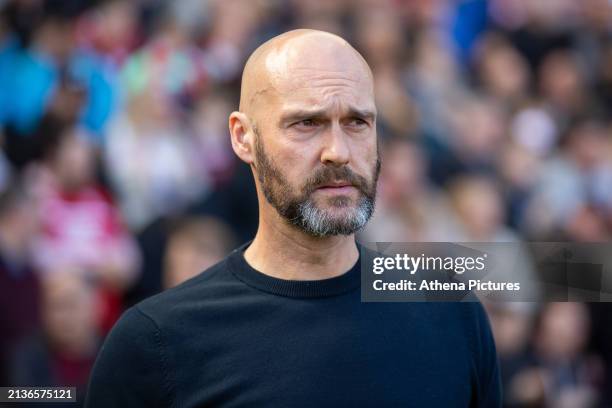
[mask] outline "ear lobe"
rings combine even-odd
[[[229,128],[232,147],[236,155],[243,161],[248,164],[253,164],[253,134],[250,122],[247,116],[240,112],[234,111],[229,117]]]

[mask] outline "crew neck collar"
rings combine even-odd
[[[358,243],[357,245],[360,255],[357,261],[353,267],[344,273],[335,277],[319,280],[289,280],[277,278],[263,273],[252,267],[246,260],[244,256],[244,252],[253,241],[249,241],[233,251],[228,258],[230,269],[236,278],[248,285],[262,291],[276,295],[295,298],[318,298],[336,296],[352,291],[360,286],[360,270],[361,248]]]

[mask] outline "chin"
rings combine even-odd
[[[357,209],[357,200],[352,197],[348,195],[340,195],[324,199],[322,203],[317,203],[319,208],[323,210],[353,210],[353,211]]]
[[[357,207],[353,205],[336,206],[330,205],[332,206],[327,206],[321,209],[329,218],[335,222],[348,220],[348,219],[352,218],[356,215],[358,211]]]

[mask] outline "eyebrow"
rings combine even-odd
[[[323,109],[310,110],[302,109],[288,112],[281,117],[280,122],[282,124],[292,123],[307,119],[316,118],[323,118],[327,116],[327,110]],[[373,110],[365,109],[359,109],[351,106],[345,116],[350,117],[357,117],[362,119],[373,120],[376,118],[376,114]]]
[[[351,107],[348,112],[348,116],[351,117],[357,117],[363,119],[373,120],[376,118],[376,114],[374,111],[366,109],[361,109],[353,108]]]

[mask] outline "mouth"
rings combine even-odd
[[[317,188],[317,190],[329,193],[343,194],[347,194],[356,189],[351,183],[347,182],[334,182],[332,183],[327,183]]]

